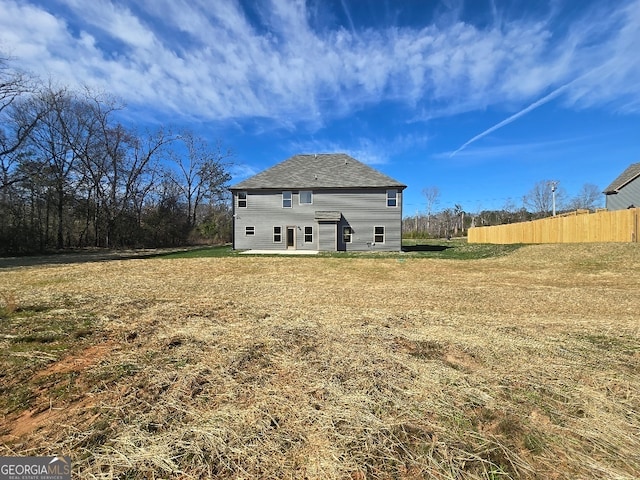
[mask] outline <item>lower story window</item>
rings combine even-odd
[[[278,226],[274,226],[276,227],[273,227],[273,239],[274,243],[281,243],[282,241],[282,227]]]
[[[377,226],[375,227],[374,228],[374,243],[384,243],[385,241],[385,227],[383,226]]]
[[[255,235],[255,226],[246,226],[245,229],[245,235],[247,236],[251,236]]]
[[[311,227],[304,227],[304,242],[307,243],[312,243],[313,241],[313,228]]]
[[[351,243],[352,241],[352,236],[353,232],[352,228],[348,226],[344,226],[343,229],[343,239],[344,243]]]

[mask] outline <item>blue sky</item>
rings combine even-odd
[[[140,127],[159,125],[189,128],[213,142],[219,139],[235,152],[234,183],[298,153],[345,152],[408,185],[405,195],[405,216],[425,209],[422,189],[436,185],[441,193],[438,209],[460,204],[468,211],[503,207],[508,201],[518,206],[537,181],[556,180],[571,198],[586,182],[604,188],[628,166],[640,159],[640,0],[440,0],[153,0],[131,1],[97,0],[0,0],[0,51],[14,58],[13,64],[59,84],[108,92],[126,102],[126,123]]]

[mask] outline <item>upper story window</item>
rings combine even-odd
[[[299,194],[299,203],[300,205],[307,204],[312,204],[313,202],[313,196],[312,191],[300,191]]]
[[[290,191],[283,191],[282,194],[282,207],[285,208],[291,208],[292,206],[292,192]]]
[[[389,189],[391,190],[387,190],[386,199],[387,208],[388,207],[397,207],[398,203],[398,191],[395,189]]]
[[[242,191],[237,193],[237,206],[240,208],[246,208],[247,206],[247,193],[246,191]]]

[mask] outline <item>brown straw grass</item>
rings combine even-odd
[[[640,337],[639,324],[640,250],[637,245],[532,245],[500,258],[460,261],[407,258],[253,258],[151,259],[5,269],[0,271],[0,285],[11,286],[9,314],[2,327],[3,367],[16,379],[3,378],[3,395],[25,398],[22,403],[3,402],[0,455],[64,454],[73,457],[74,478],[174,478],[529,479],[630,479],[640,477]],[[18,342],[10,335],[39,334],[38,326],[59,333],[61,349],[45,351],[46,343]],[[75,335],[64,327],[80,319],[91,319],[91,335]],[[29,322],[19,323],[28,306],[48,306],[29,310]]]

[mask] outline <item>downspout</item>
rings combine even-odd
[[[400,252],[402,252],[403,227],[403,189],[399,189],[400,211]],[[417,214],[416,216],[416,222],[417,220]]]
[[[235,250],[235,241],[236,225],[235,227],[236,219],[236,211],[235,213],[236,197],[235,192],[232,191],[232,244],[232,250]]]

